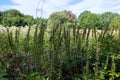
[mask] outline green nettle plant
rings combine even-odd
[[[13,20],[11,24],[11,18],[6,19],[6,18],[2,19],[3,22],[6,22],[6,26],[4,31],[0,31],[0,80],[119,80],[120,78],[120,68],[119,70],[120,64],[120,37],[119,20],[119,16],[116,14],[108,13],[100,15],[94,14],[89,11],[82,12],[78,19],[75,16],[72,12],[68,11],[60,11],[58,12],[54,12],[54,13],[50,15],[48,19],[37,18],[36,21],[36,25],[37,26],[33,27],[32,26],[34,22],[32,17],[28,16],[25,17],[28,19],[22,19],[23,17],[19,21],[19,17],[15,18],[18,22],[22,20],[24,20],[23,24],[27,24],[31,26],[27,27],[18,27],[14,29],[16,30],[10,30],[12,29],[8,27],[14,23],[18,23]],[[19,12],[13,10],[15,14],[20,16]],[[10,14],[8,10],[8,12],[7,16],[12,16],[10,10]],[[28,30],[24,32],[25,31],[23,29]],[[102,19],[104,19],[103,21],[102,23]]]

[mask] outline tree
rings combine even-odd
[[[117,29],[115,30],[120,29],[120,16],[115,16],[117,17],[114,17],[111,21],[109,25],[109,29]]]
[[[50,15],[48,19],[48,25],[50,29],[50,27],[54,28],[52,27],[57,26],[58,27],[59,26],[63,26],[63,25],[70,28],[71,27],[73,26],[76,20],[76,16],[70,11],[62,11],[58,12],[55,12]]]
[[[108,24],[112,21],[110,20],[117,16],[119,16],[119,14],[110,12],[106,12],[100,15],[100,19],[103,25],[102,25],[104,29],[107,25],[110,25]]]
[[[23,23],[26,25],[30,26],[34,24],[34,18],[33,17],[29,15],[26,15],[23,17],[24,19]]]
[[[27,25],[30,26],[34,24],[34,18],[32,16],[28,15],[24,15],[17,10],[13,9],[12,10],[8,10],[3,12],[4,15],[2,19],[2,25],[5,26],[10,26],[8,27],[13,26],[19,27],[17,26],[23,26]]]
[[[82,12],[79,16],[78,19],[80,19],[86,15],[88,14],[92,14],[91,13],[90,11],[86,11]]]
[[[11,19],[9,18],[4,17],[2,20],[2,25],[6,27],[8,27],[12,26],[11,23]]]
[[[24,26],[23,23],[24,19],[22,17],[18,16],[15,17],[11,19],[12,25],[13,26],[19,27],[20,26]]]
[[[109,29],[113,31],[111,33],[113,34],[114,31],[118,33],[119,40],[120,38],[120,16],[115,16],[117,17],[114,17],[111,21],[109,25]],[[115,35],[117,35],[116,33]]]
[[[10,26],[8,27],[13,26],[21,26],[20,23],[20,19],[21,21],[20,17],[25,16],[22,14],[17,10],[13,10],[15,9],[11,10],[8,10],[3,12],[4,15],[2,19],[2,25],[5,26]]]
[[[84,11],[84,12],[80,14],[78,19],[79,27],[82,28],[98,28],[99,29],[101,25],[101,23],[100,19],[97,15],[92,13],[89,11]]]

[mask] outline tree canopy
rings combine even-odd
[[[100,15],[100,19],[102,23],[102,27],[105,27],[106,25],[110,25],[109,24],[114,17],[119,16],[119,14],[110,12],[105,12]]]
[[[100,18],[96,15],[98,14],[94,14],[89,11],[84,11],[84,12],[80,14],[78,19],[79,27],[82,28],[94,28],[92,27],[100,28],[101,27],[101,23]]]
[[[3,14],[0,13],[1,18],[2,17],[0,20],[0,21],[3,26],[10,26],[8,27],[14,26],[18,26],[16,27],[21,26],[29,25],[28,26],[35,24],[34,23],[34,18],[32,16],[26,15],[23,14],[18,11],[19,10],[11,9],[13,10],[8,10],[1,13]]]
[[[48,19],[48,26],[54,28],[52,27],[59,26],[65,26],[70,28],[70,26],[71,28],[74,23],[76,19],[76,16],[70,11],[61,11],[59,12],[55,12],[50,15]]]
[[[57,26],[65,26],[69,28],[75,26],[73,27],[78,27],[83,29],[84,28],[92,28],[94,27],[98,29],[102,29],[106,27],[107,25],[111,26],[117,25],[119,20],[119,14],[117,13],[107,12],[101,13],[103,14],[98,14],[92,13],[89,11],[85,11],[79,14],[78,19],[75,14],[74,14],[70,11],[65,11],[67,10],[62,11],[54,12],[50,15],[48,19],[42,18],[36,17],[38,18],[33,18],[33,16],[27,15],[25,15],[19,11],[14,9],[10,9],[12,10],[2,11],[4,12],[0,11],[0,24],[6,27],[6,26],[10,27],[13,26],[20,27],[18,26],[23,26],[23,27],[27,25],[27,26],[31,26],[35,24],[41,23],[42,21],[42,25],[49,27],[49,28]],[[113,25],[113,23],[117,23],[115,24]]]
[[[110,30],[111,29],[115,28],[116,29],[120,29],[120,16],[116,16],[118,17],[114,17],[111,21],[109,25]]]

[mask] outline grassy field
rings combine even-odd
[[[1,74],[0,79],[19,80],[119,80],[120,78],[120,71],[119,67],[120,61],[119,63],[120,57],[120,37],[119,30],[114,31],[106,29],[102,30],[88,29],[81,29],[75,28],[66,29],[65,26],[61,27],[55,28],[50,29],[43,26],[36,26],[34,27],[23,27],[19,28],[15,27],[11,27],[8,29],[1,27],[0,32],[0,76]]]

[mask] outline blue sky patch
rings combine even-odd
[[[70,2],[69,5],[73,5],[81,2],[84,0],[74,0]]]
[[[0,5],[13,5],[14,3],[10,0],[0,0]]]

